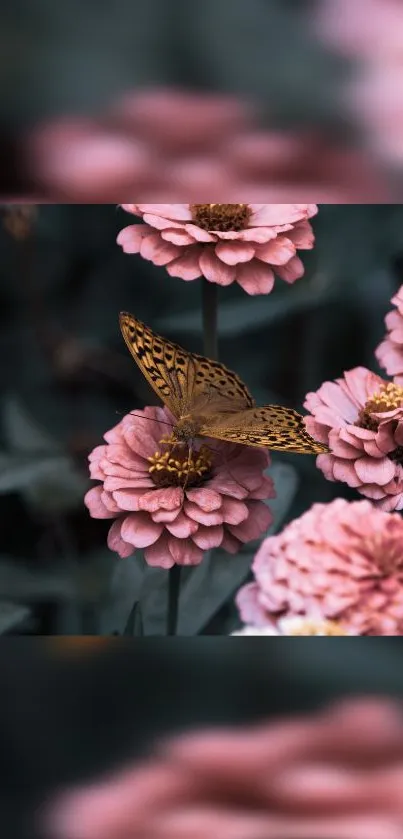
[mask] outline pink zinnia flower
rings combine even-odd
[[[346,631],[361,635],[403,635],[403,521],[401,515],[379,511],[368,501],[349,502],[338,499],[329,504],[316,504],[309,511],[286,527],[282,533],[265,540],[255,558],[253,566],[256,581],[240,590],[237,598],[242,620],[249,625],[265,626],[276,616],[295,616],[312,612],[322,616],[323,620],[336,621]]]
[[[400,0],[356,0],[352,4],[351,0],[326,0],[317,6],[316,16],[318,33],[344,54],[353,57],[365,57],[373,61],[377,60],[384,62],[390,59],[401,59],[401,54],[403,23],[403,12]]]
[[[174,565],[197,565],[202,561],[204,552],[217,547],[235,554],[245,542],[258,538],[266,532],[272,521],[272,513],[262,500],[275,497],[273,482],[263,474],[269,463],[269,457],[264,450],[249,450],[242,446],[206,440],[204,445],[196,447],[191,456],[186,446],[174,447],[163,442],[167,435],[167,424],[175,423],[166,408],[148,407],[141,411],[127,416],[114,428],[105,434],[106,445],[98,446],[90,456],[91,477],[103,483],[87,492],[85,502],[93,518],[116,519],[109,532],[108,546],[122,557],[128,557],[138,549],[144,549],[145,559],[150,566],[170,568]]]
[[[266,624],[262,626],[247,625],[237,632],[232,633],[233,636],[245,637],[260,636],[269,636],[273,637],[286,636],[307,636],[327,637],[346,636],[352,634],[343,630],[337,623],[312,617],[300,616],[302,617],[289,617],[281,618],[274,624]]]
[[[252,130],[234,136],[226,155],[227,165],[232,168],[235,185],[232,191],[234,197],[245,195],[254,198],[260,196],[279,202],[314,197],[316,203],[352,203],[376,201],[382,203],[392,201],[391,193],[384,176],[374,164],[372,158],[361,149],[357,150],[339,142],[332,143],[318,131]]]
[[[317,456],[317,464],[328,480],[344,482],[375,502],[377,506],[388,511],[403,509],[403,388],[395,383],[386,381],[363,367],[358,367],[345,373],[343,377],[333,382],[325,382],[318,391],[307,395],[304,406],[312,415],[305,418],[307,430],[317,440],[330,446],[331,452]]]
[[[403,114],[401,93],[403,74],[401,61],[403,45],[403,8],[400,0],[326,0],[318,5],[318,26],[321,35],[338,49],[342,54],[346,54],[355,60],[359,59],[357,77],[345,90],[346,103],[353,118],[360,120],[367,135],[367,144],[384,162],[401,167],[403,162]]]
[[[385,320],[387,331],[387,335],[375,352],[376,357],[380,365],[389,375],[394,377],[394,381],[398,384],[403,384],[403,285],[393,298],[391,302],[397,307],[387,315]]]
[[[215,837],[222,839],[342,839],[401,839],[402,807],[403,738],[400,702],[369,696],[344,700],[329,708],[321,708],[310,715],[287,716],[283,719],[263,720],[259,725],[191,730],[178,737],[158,742],[146,760],[138,760],[114,773],[90,780],[73,789],[58,790],[53,798],[46,797],[36,811],[35,820],[41,834],[55,839],[200,839]],[[244,676],[242,672],[237,676],[240,685]]]
[[[209,281],[225,287],[237,281],[248,294],[266,294],[272,291],[276,275],[291,284],[304,275],[304,266],[297,253],[297,249],[312,249],[314,244],[314,235],[309,220],[319,211],[315,204],[122,204],[125,210],[143,218],[143,224],[132,225],[121,231],[117,240],[126,253],[137,253],[159,266],[165,266],[170,275],[188,281],[204,276]]]

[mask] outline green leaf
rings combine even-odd
[[[4,452],[0,454],[0,493],[5,493],[25,490],[37,482],[46,479],[47,475],[56,473],[65,466],[65,459],[61,455],[56,458],[50,455],[46,456],[42,455],[26,453],[16,454],[8,454]]]
[[[324,283],[306,280],[301,286],[297,286],[293,289],[286,289],[287,294],[282,291],[275,295],[262,300],[262,297],[234,299],[226,301],[220,304],[219,311],[219,330],[220,338],[232,338],[258,331],[291,316],[293,313],[316,309],[329,301],[334,290]],[[192,309],[184,313],[180,313],[156,319],[156,328],[162,332],[174,332],[186,334],[202,334],[202,323],[200,311]]]
[[[135,556],[124,559],[120,559],[109,551],[114,567],[111,576],[109,591],[101,610],[100,619],[100,634],[105,635],[119,634],[124,635],[131,619],[133,620],[133,604],[141,602],[143,611],[143,589],[146,566],[140,552]]]
[[[31,609],[25,606],[4,601],[6,602],[0,602],[0,635],[19,633],[30,628],[33,623],[33,613]]]
[[[3,406],[2,417],[5,436],[8,447],[22,452],[37,452],[48,453],[61,451],[58,443],[50,436],[46,430],[39,426],[27,411],[20,400],[15,395],[9,394],[3,401]]]
[[[137,637],[142,637],[144,633],[142,614],[141,605],[139,602],[135,602],[134,604],[123,633],[124,636]]]
[[[61,456],[48,462],[47,469],[38,474],[36,478],[27,485],[23,494],[27,502],[32,508],[41,510],[48,514],[65,513],[82,505],[84,496],[90,485],[89,479],[80,472],[68,457]]]

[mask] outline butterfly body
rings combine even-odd
[[[220,363],[197,354],[188,352],[178,345],[163,338],[129,313],[120,313],[120,324],[123,336],[130,352],[150,385],[174,416],[172,438],[173,442],[191,444],[196,437],[202,436],[248,446],[304,454],[318,454],[329,451],[328,447],[314,440],[306,430],[303,417],[293,410],[285,407],[272,405],[257,407],[253,398],[239,376]]]
[[[190,415],[186,415],[179,418],[177,422],[173,427],[172,436],[178,443],[186,443],[198,436],[203,423],[196,418],[192,418]]]

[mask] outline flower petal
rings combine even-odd
[[[273,515],[270,509],[263,502],[257,501],[252,501],[248,503],[249,509],[249,514],[248,519],[236,526],[228,525],[229,532],[242,542],[248,542],[261,537],[269,528],[273,522]]]
[[[157,567],[168,570],[173,567],[175,563],[169,549],[169,536],[164,532],[155,543],[144,550],[144,557],[148,565],[152,567]]]
[[[273,290],[275,279],[272,269],[267,265],[255,259],[246,265],[238,266],[236,270],[236,280],[241,287],[250,295],[267,294]]]
[[[182,229],[168,229],[161,232],[161,238],[165,241],[169,242],[179,247],[185,247],[194,244],[194,238],[192,238],[186,230]]]
[[[249,515],[249,510],[247,504],[233,498],[225,497],[223,500],[222,509],[223,521],[228,524],[235,525],[239,524],[247,519]]]
[[[305,218],[311,217],[315,212],[314,207],[317,205],[291,204],[251,204],[252,213],[250,226],[268,226],[288,224],[293,224]]]
[[[208,526],[220,525],[223,521],[223,515],[221,510],[217,510],[209,512],[204,511],[196,504],[186,501],[185,500],[184,508],[184,512],[192,519],[200,524]]]
[[[108,536],[108,546],[110,550],[117,553],[122,558],[126,558],[130,556],[134,553],[133,545],[126,542],[121,535],[121,530],[122,520],[117,520],[110,528]]]
[[[387,458],[380,460],[368,457],[363,457],[358,460],[355,466],[356,472],[360,480],[365,483],[374,483],[380,486],[383,486],[389,482],[395,476],[396,468],[395,464]]]
[[[286,265],[277,268],[276,272],[280,278],[284,280],[285,282],[292,283],[303,276],[305,272],[304,266],[301,260],[298,256],[294,256]]]
[[[215,251],[218,258],[226,264],[232,266],[251,261],[255,256],[255,246],[241,241],[234,241],[232,242],[219,242],[216,246]]]
[[[114,492],[113,495],[114,501],[121,511],[134,512],[141,510],[140,504],[140,500],[144,495],[146,491],[143,487],[139,489],[120,489]]]
[[[195,544],[204,551],[207,551],[219,547],[223,541],[224,529],[222,526],[214,526],[206,527],[200,525],[197,530],[193,535],[192,538]]]
[[[222,499],[221,494],[210,489],[201,487],[202,488],[198,488],[187,490],[186,493],[187,499],[198,506],[206,512],[212,512],[220,509],[222,505]]]
[[[139,504],[139,508],[148,512],[153,513],[160,509],[168,511],[173,511],[182,506],[184,495],[182,487],[172,487],[156,489],[143,495]]]
[[[149,226],[145,224],[134,224],[136,225],[131,225],[123,229],[119,234],[117,238],[117,242],[123,249],[125,253],[132,254],[140,253],[141,246],[145,238],[153,234]]]
[[[230,266],[223,263],[217,256],[212,248],[207,247],[203,251],[200,257],[199,262],[201,272],[206,279],[219,285],[223,286],[227,286],[234,282],[236,274],[236,270],[234,266]]]
[[[159,523],[154,522],[148,514],[144,512],[138,512],[127,516],[122,523],[121,531],[121,535],[124,541],[132,545],[137,548],[142,548],[147,547],[155,543],[163,531],[163,525]]]
[[[191,539],[177,539],[171,536],[168,541],[170,553],[175,563],[182,566],[194,566],[198,565],[202,562],[204,554],[203,550],[196,545]]]
[[[167,530],[174,536],[181,539],[185,539],[196,534],[199,528],[199,524],[193,519],[191,519],[181,511],[172,523],[167,523],[166,526]]]
[[[145,214],[145,213],[163,217],[169,220],[174,220],[186,222],[192,220],[192,214],[188,204],[140,204],[135,206],[137,206],[140,213]]]
[[[143,239],[140,249],[140,253],[143,258],[152,262],[158,266],[164,266],[181,255],[181,249],[164,240],[159,233],[156,233]]]
[[[259,246],[256,250],[256,258],[274,266],[285,266],[295,255],[296,249],[292,242],[287,237],[281,236],[264,245]]]
[[[92,518],[99,519],[108,519],[115,518],[116,514],[107,507],[104,502],[104,491],[102,486],[98,486],[89,490],[85,495],[84,502],[88,509]]]
[[[202,252],[202,248],[199,246],[190,246],[177,258],[170,262],[166,269],[170,276],[177,277],[186,281],[191,281],[197,279],[203,274],[199,263]]]

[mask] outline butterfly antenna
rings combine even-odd
[[[164,424],[171,428],[173,427],[173,423],[159,419],[154,419],[149,417],[145,417],[142,413],[138,413],[134,411],[130,411],[128,415],[137,417],[145,420],[148,422],[156,422],[159,424]],[[122,412],[117,410],[116,409],[115,414],[121,417],[127,416],[126,412]]]

